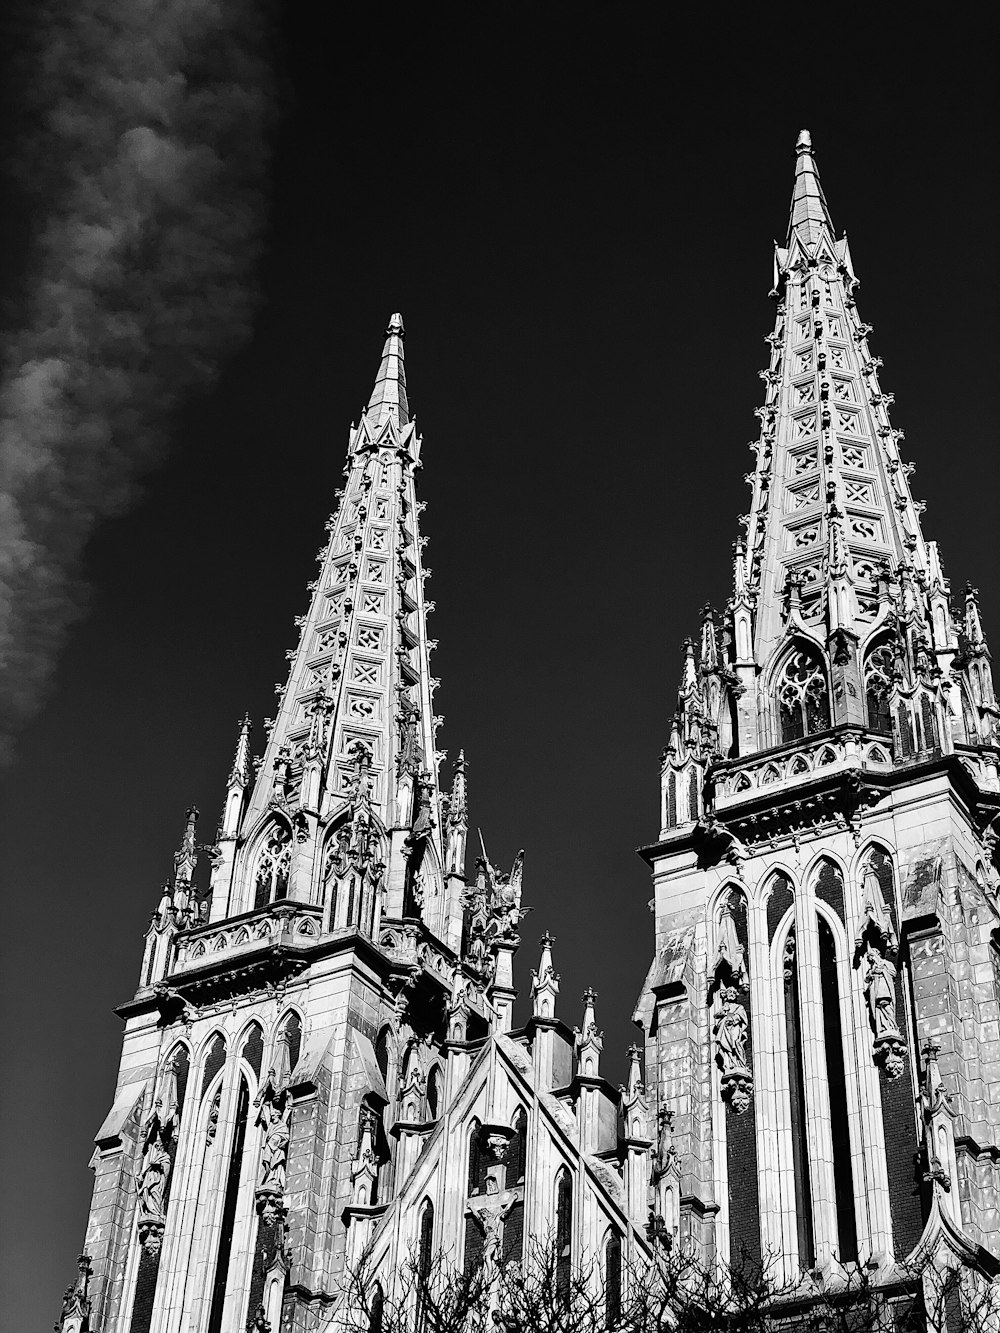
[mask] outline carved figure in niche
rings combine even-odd
[[[140,1212],[140,1216],[145,1220],[162,1221],[165,1215],[164,1207],[166,1186],[172,1164],[169,1152],[156,1135],[151,1143],[146,1154],[137,1186]]]
[[[260,1168],[258,1191],[283,1195],[285,1187],[288,1149],[290,1138],[289,1122],[290,1114],[290,1103],[285,1099],[278,1101],[268,1099],[263,1104],[258,1120],[264,1131]]]
[[[483,1234],[483,1246],[481,1263],[485,1267],[496,1266],[500,1252],[503,1223],[516,1200],[516,1196],[512,1194],[506,1202],[494,1207],[477,1208],[472,1214]]]
[[[868,1001],[870,1017],[876,1039],[888,1036],[899,1036],[895,1007],[895,988],[896,968],[888,958],[869,947],[866,954],[867,970],[864,985],[865,994]]]
[[[721,1006],[713,1026],[713,1034],[716,1040],[716,1058],[722,1073],[722,1095],[735,1113],[740,1114],[749,1106],[752,1087],[752,1075],[746,1060],[746,1043],[748,1032],[748,1016],[735,987],[725,985],[720,992]]]
[[[890,960],[869,945],[865,958],[867,968],[864,985],[864,991],[868,1003],[870,1019],[874,1033],[873,1054],[875,1061],[882,1066],[887,1076],[894,1080],[902,1075],[906,1048],[897,1024],[895,990],[896,968]]]

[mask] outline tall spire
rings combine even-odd
[[[394,313],[389,322],[379,371],[365,415],[375,436],[388,419],[392,419],[398,429],[407,424],[409,419],[405,376],[403,343],[405,335],[402,317],[399,313]]]
[[[788,233],[788,245],[796,234],[810,245],[816,240],[823,228],[833,237],[833,226],[813,155],[811,138],[808,130],[804,129],[800,132],[796,145],[796,164]]]
[[[926,573],[928,557],[918,518],[922,508],[910,496],[907,466],[900,461],[897,443],[902,437],[888,419],[893,398],[879,387],[880,362],[868,349],[869,326],[861,322],[853,292],[857,285],[846,240],[835,240],[815,165],[808,131],[799,134],[788,246],[775,253],[777,314],[774,330],[767,338],[771,351],[764,406],[756,410],[761,422],[747,531],[747,591],[754,605],[754,657],[761,667],[788,629],[786,589],[790,576],[800,589],[797,613],[819,636],[850,625],[842,586],[849,567],[862,621],[874,616],[878,567],[887,560],[894,570],[904,560]]]
[[[308,585],[309,609],[296,620],[298,643],[285,654],[290,664],[287,681],[277,683],[278,715],[267,723],[268,743],[249,797],[234,798],[224,836],[237,842],[256,838],[267,818],[280,824],[282,875],[288,867],[287,896],[308,900],[328,867],[313,864],[325,851],[330,823],[347,820],[373,856],[389,863],[386,913],[421,916],[443,938],[460,937],[460,908],[445,899],[435,881],[444,862],[443,823],[438,780],[438,752],[429,656],[435,644],[427,637],[424,559],[414,478],[421,443],[408,413],[403,366],[403,319],[395,313],[389,323],[381,363],[367,410],[349,436],[345,485],[326,527],[328,538],[318,553],[319,575]],[[224,857],[213,890],[213,917],[250,909],[257,899],[245,877],[254,875],[250,857]],[[233,771],[245,774],[246,727]]]

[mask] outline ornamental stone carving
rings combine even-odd
[[[748,1033],[748,1015],[735,986],[724,986],[720,992],[720,1008],[712,1028],[716,1043],[716,1060],[722,1072],[721,1087],[722,1096],[735,1114],[743,1114],[749,1106],[753,1088],[753,1080],[746,1056],[746,1044]]]

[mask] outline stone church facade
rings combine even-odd
[[[835,1284],[860,1265],[889,1291],[906,1289],[907,1261],[927,1256],[989,1291],[1000,1269],[1000,904],[997,897],[998,709],[975,590],[952,597],[935,543],[926,539],[864,324],[847,240],[836,238],[806,132],[799,137],[788,238],[775,252],[774,319],[747,514],[724,613],[706,607],[697,640],[686,642],[676,712],[662,763],[660,830],[643,854],[654,880],[655,951],[633,1015],[641,1036],[620,1089],[603,1078],[593,993],[585,994],[578,1027],[560,1017],[551,938],[543,937],[526,1027],[513,1028],[512,958],[520,943],[521,858],[503,872],[483,853],[466,880],[468,813],[463,756],[446,772],[438,744],[416,477],[422,446],[407,404],[401,317],[391,318],[370,404],[349,437],[345,473],[262,756],[255,760],[249,720],[240,727],[207,889],[197,883],[197,812],[190,810],[173,869],[147,932],[137,992],[119,1009],[125,1032],[117,1090],[96,1137],[94,1197],[79,1278],[64,1298],[61,1333],[306,1333],[334,1326],[344,1277],[364,1254],[378,1283],[439,1254],[458,1268],[523,1259],[529,1237],[552,1239],[559,1265],[591,1263],[609,1291],[665,1249],[684,1244],[704,1262],[772,1261],[782,1280]]]

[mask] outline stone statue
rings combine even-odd
[[[160,1221],[164,1220],[165,1210],[165,1194],[172,1163],[170,1155],[157,1133],[152,1138],[145,1158],[137,1186],[140,1214],[143,1218]]]
[[[748,1027],[747,1012],[740,1002],[738,992],[734,986],[725,986],[720,993],[722,1004],[713,1027],[717,1045],[717,1057],[724,1078],[737,1073],[749,1073],[746,1061],[745,1046]]]
[[[885,1037],[900,1037],[897,1025],[895,991],[896,968],[888,958],[869,947],[866,956],[867,970],[864,987],[876,1041]]]
[[[716,1058],[722,1073],[722,1094],[736,1114],[741,1114],[749,1107],[752,1084],[752,1074],[746,1060],[746,1043],[748,1032],[748,1017],[735,986],[724,986],[720,992],[721,1007],[713,1026],[713,1034],[716,1040]]]
[[[290,1138],[289,1123],[290,1104],[286,1101],[282,1103],[275,1100],[268,1100],[263,1104],[258,1122],[264,1127],[264,1137],[261,1158],[258,1190],[269,1193],[282,1194],[285,1190],[287,1158]]]

